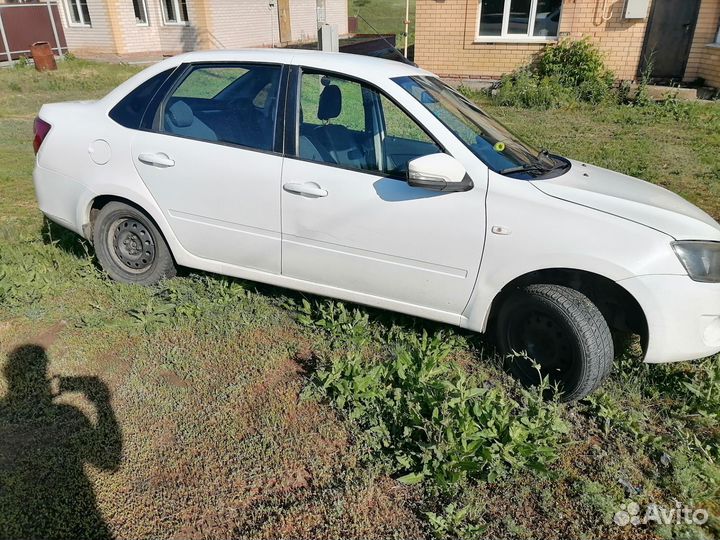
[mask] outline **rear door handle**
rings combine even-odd
[[[142,153],[138,155],[138,160],[146,164],[155,166],[160,167],[171,167],[175,165],[175,161],[165,154],[163,153]]]
[[[283,185],[283,190],[293,193],[313,197],[326,197],[328,194],[327,190],[322,189],[319,185],[312,182],[306,183],[287,183]]]

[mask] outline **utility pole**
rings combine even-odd
[[[337,26],[328,24],[327,19],[326,0],[316,0],[318,37],[318,48],[323,51],[338,52],[339,50],[339,43]]]
[[[407,60],[408,54],[408,37],[410,20],[409,19],[409,10],[410,0],[406,0],[406,8],[404,26],[404,55]]]
[[[274,33],[274,20],[276,16],[274,12],[276,5],[276,0],[269,0],[268,5],[270,16],[270,22],[271,44],[271,48],[275,48]]]
[[[321,28],[326,22],[327,18],[326,9],[326,0],[316,0],[316,9],[317,29]]]

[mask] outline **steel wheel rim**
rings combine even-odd
[[[108,245],[112,256],[116,263],[126,271],[139,274],[147,271],[153,265],[156,255],[156,245],[150,229],[143,223],[135,218],[123,217],[114,221],[108,232]]]

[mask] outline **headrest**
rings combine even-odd
[[[324,88],[320,95],[317,116],[319,120],[327,120],[338,117],[340,115],[342,107],[342,97],[340,89],[338,86],[331,84]]]
[[[176,127],[187,127],[193,124],[194,116],[192,111],[185,101],[177,101],[170,106],[167,111],[167,116]]]

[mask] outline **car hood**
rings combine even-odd
[[[720,225],[711,216],[673,192],[645,181],[602,168],[571,160],[572,167],[568,172],[555,178],[531,181],[533,185],[547,195],[609,213],[647,226],[667,234],[678,240],[720,240]]]

